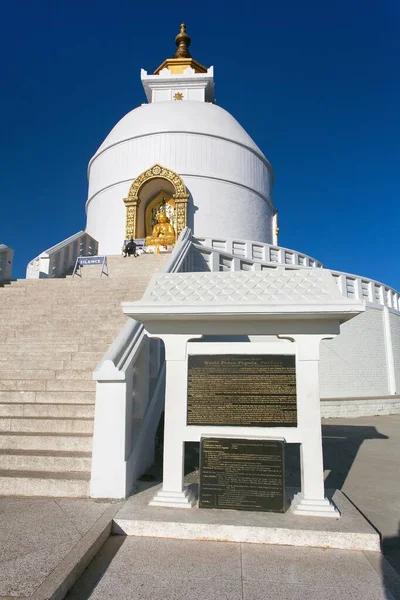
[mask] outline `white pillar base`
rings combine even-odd
[[[161,488],[154,497],[149,503],[150,506],[166,507],[179,508],[192,508],[196,502],[196,498],[188,488],[186,488],[180,492],[170,491],[166,491]]]
[[[303,499],[301,492],[295,495],[290,508],[291,512],[297,515],[320,517],[340,518],[341,515],[338,509],[327,499]]]

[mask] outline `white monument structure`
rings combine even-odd
[[[124,304],[124,312],[144,323],[148,335],[162,339],[165,347],[166,369],[164,462],[163,485],[150,504],[154,506],[190,508],[196,500],[190,496],[183,483],[185,441],[200,441],[201,437],[220,435],[246,439],[280,438],[287,442],[300,444],[302,490],[292,501],[292,511],[296,514],[310,516],[339,517],[338,510],[325,498],[320,413],[319,374],[318,376],[320,340],[335,337],[339,332],[339,325],[365,310],[362,302],[343,298],[328,271],[307,269],[291,272],[281,268],[262,273],[242,273],[182,274],[156,275],[141,301]],[[219,355],[228,358],[233,355],[248,356],[293,356],[295,365],[297,406],[296,427],[284,427],[285,414],[279,414],[280,426],[269,427],[238,425],[191,425],[188,416],[188,356],[208,356]],[[250,341],[220,341],[221,336],[249,336]],[[233,410],[227,393],[223,403],[227,413]],[[259,406],[249,403],[247,412],[259,411]],[[204,336],[208,336],[209,341],[195,342]],[[201,382],[203,393],[210,393]],[[223,420],[229,420],[229,414],[225,414]],[[239,377],[236,385],[241,386]],[[213,407],[205,405],[212,412]]]
[[[278,245],[277,213],[272,200],[273,171],[266,157],[234,117],[215,103],[213,71],[190,57],[190,38],[182,24],[174,57],[166,59],[153,73],[140,72],[147,102],[129,113],[113,128],[88,165],[87,227],[32,259],[27,268],[27,279],[1,288],[4,324],[0,326],[2,352],[15,362],[2,377],[2,409],[11,435],[2,432],[1,493],[121,498],[129,494],[136,480],[153,461],[156,430],[166,401],[167,419],[171,404],[171,381],[176,379],[179,401],[176,441],[198,440],[201,431],[182,422],[186,389],[184,357],[206,350],[236,353],[268,355],[277,351],[295,356],[298,368],[298,427],[273,434],[301,444],[306,454],[315,458],[303,463],[303,489],[298,508],[301,512],[311,498],[332,511],[323,498],[319,416],[353,416],[400,413],[400,296],[398,291],[368,278],[327,269],[317,259]],[[90,267],[83,268],[83,278],[67,279],[79,256],[107,256],[110,278],[90,279]],[[146,252],[138,260],[121,258],[121,246],[133,237]],[[168,459],[164,492],[180,495],[181,471],[173,476]],[[11,250],[4,246],[0,255],[0,278],[10,279]],[[313,408],[307,415],[313,424],[315,437],[310,437],[304,411],[307,397]],[[126,320],[120,301],[138,301],[155,272],[143,301],[125,306]],[[181,463],[181,451],[168,447],[175,465]]]

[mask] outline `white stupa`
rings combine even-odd
[[[143,240],[149,251],[178,249],[178,237],[185,230],[191,245],[190,264],[184,268],[190,271],[256,271],[280,267],[292,269],[325,268],[321,262],[300,252],[279,246],[277,215],[272,199],[273,171],[267,158],[233,116],[215,104],[213,67],[207,68],[192,58],[189,52],[190,39],[183,24],[176,38],[177,49],[173,58],[168,58],[150,75],[142,69],[141,76],[147,103],[131,111],[117,123],[90,161],[86,228],[42,253],[28,264],[27,278],[62,277],[72,269],[79,255],[120,255],[124,239]],[[366,312],[342,326],[338,339],[321,341],[320,383],[321,395],[327,407],[325,414],[332,414],[331,399],[351,398],[352,402],[346,404],[345,413],[370,414],[400,410],[400,293],[386,285],[363,276],[329,270],[344,297],[361,300],[366,306]],[[160,217],[166,224],[157,229]],[[341,415],[342,401],[336,405]]]
[[[130,112],[118,122],[89,162],[89,190],[87,204],[87,233],[98,241],[100,254],[118,254],[125,237],[143,238],[151,234],[159,205],[167,205],[167,212],[178,235],[185,225],[191,228],[195,236],[217,236],[249,239],[267,243],[277,243],[276,211],[272,201],[273,172],[270,164],[256,144],[230,113],[215,104],[213,66],[207,69],[192,58],[189,52],[190,39],[183,24],[180,33],[176,38],[177,50],[173,59],[168,59],[150,76],[142,69],[141,77],[148,102]],[[226,214],[235,214],[235,219],[227,219]],[[175,203],[182,205],[174,211]],[[131,189],[136,179],[135,190]],[[123,201],[130,196],[130,202]]]
[[[192,58],[189,52],[190,39],[183,24],[176,39],[177,51],[150,75],[142,70],[141,77],[148,102],[128,113],[111,131],[90,162],[86,230],[77,232],[29,261],[27,279],[60,279],[54,282],[16,282],[3,287],[3,352],[7,359],[15,355],[15,371],[5,371],[4,389],[21,404],[21,416],[6,419],[10,475],[2,481],[9,495],[49,495],[121,498],[129,493],[136,479],[153,461],[155,435],[165,400],[164,389],[175,392],[170,398],[186,403],[186,349],[171,355],[171,340],[163,345],[138,321],[122,319],[121,300],[158,297],[161,303],[142,308],[156,322],[163,322],[165,336],[175,336],[177,327],[169,317],[174,312],[187,320],[181,327],[188,340],[196,339],[196,319],[204,322],[197,353],[207,353],[215,343],[229,354],[236,343],[255,350],[265,343],[273,354],[299,354],[303,341],[296,341],[297,350],[286,352],[296,337],[291,316],[287,328],[261,331],[253,315],[264,315],[266,302],[273,306],[275,315],[304,313],[311,322],[310,335],[321,336],[321,342],[303,355],[303,374],[312,373],[312,398],[319,392],[321,416],[349,417],[400,413],[400,293],[384,284],[362,276],[326,269],[317,259],[278,245],[277,214],[272,201],[273,172],[268,160],[235,118],[215,104],[213,68],[206,68]],[[137,260],[121,257],[121,245],[130,237],[142,242],[144,254]],[[12,250],[0,244],[0,279],[11,278]],[[329,328],[321,330],[321,322],[306,304],[312,295],[323,308]],[[334,319],[336,302],[349,311],[357,305],[358,317]],[[246,313],[250,319],[235,335],[231,322]],[[25,404],[29,402],[40,410],[25,422]],[[38,449],[40,456],[24,459],[26,448]],[[197,442],[205,431],[199,428],[186,439]],[[66,277],[83,264],[83,274],[73,279]],[[172,388],[164,379],[167,372],[175,374]],[[155,293],[157,272],[164,274]],[[318,402],[314,403],[314,418],[318,421]],[[186,428],[184,417],[177,430]],[[304,439],[288,437],[303,445]]]

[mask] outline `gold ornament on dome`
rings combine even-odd
[[[154,72],[157,76],[165,67],[174,75],[183,73],[188,67],[192,69],[197,73],[207,73],[207,68],[192,58],[188,48],[190,47],[191,39],[186,32],[186,25],[182,23],[180,27],[180,33],[176,36],[175,41],[177,48],[173,58],[167,58]]]
[[[174,99],[179,101],[182,100],[183,100],[183,94],[179,92],[178,92],[174,94]]]
[[[176,36],[175,40],[176,46],[177,44],[177,49],[174,55],[174,58],[192,58],[190,53],[188,49],[192,40],[186,32],[186,26],[183,22],[180,27],[180,33]]]

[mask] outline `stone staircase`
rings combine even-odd
[[[141,297],[152,274],[163,269],[168,255],[143,255],[138,258],[108,257],[109,277],[99,277],[101,266],[84,267],[82,278],[19,280],[0,287],[0,495],[78,497],[88,496],[89,488],[95,395],[95,383],[92,379],[92,371],[125,322],[120,305],[122,300],[135,300]]]

